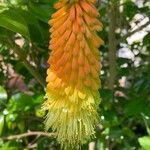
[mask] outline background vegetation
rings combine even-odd
[[[94,141],[96,150],[135,150],[139,149],[150,150],[150,63],[149,55],[150,53],[150,29],[148,26],[150,23],[148,16],[150,16],[150,5],[149,0],[99,0],[96,5],[101,15],[101,19],[104,25],[104,30],[98,34],[105,40],[105,45],[100,48],[102,63],[102,69],[101,73],[102,87],[100,91],[102,99],[100,107],[101,122],[97,129],[97,137]],[[43,101],[45,81],[48,55],[49,53],[48,47],[49,37],[49,27],[47,23],[51,15],[54,11],[53,4],[57,0],[0,0],[0,150],[25,150],[30,149],[37,150],[60,150],[59,146],[52,134],[44,133],[44,129],[43,118],[45,114],[40,108]],[[88,143],[81,148],[84,150],[88,150]],[[93,150],[92,145],[90,150]]]

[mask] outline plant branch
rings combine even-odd
[[[31,136],[39,136],[52,137],[56,135],[54,133],[50,133],[38,131],[29,131],[26,133],[16,135],[8,136],[9,137],[4,137],[0,138],[2,140],[12,140],[19,139]]]
[[[13,50],[18,56],[21,61],[22,61],[24,65],[28,70],[35,78],[43,87],[45,87],[45,83],[43,79],[37,70],[34,70],[36,69],[32,67],[30,63],[26,60],[26,55],[16,43],[15,42],[14,43],[12,39],[8,39],[7,46]]]
[[[150,19],[149,21],[135,30],[131,31],[133,32],[129,32],[124,36],[124,40],[125,39],[129,37],[137,32],[141,31],[143,29],[149,25],[150,25]]]

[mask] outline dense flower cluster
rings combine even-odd
[[[100,55],[98,50],[99,46],[103,44],[102,39],[95,32],[102,30],[102,25],[97,18],[99,14],[94,5],[95,1],[93,0],[61,0],[54,5],[57,10],[52,16],[51,20],[49,21],[51,36],[49,47],[52,50],[51,55],[48,61],[50,67],[47,71],[48,76],[47,77],[46,100],[44,104],[43,103],[43,108],[48,111],[47,117],[45,121],[47,131],[51,127],[54,132],[56,133],[58,141],[61,143],[62,147],[71,147],[75,149],[77,144],[78,146],[85,141],[91,139],[94,135],[95,131],[95,126],[98,122],[99,119],[97,111],[100,100],[98,89],[100,88],[100,81],[99,77],[100,67]]]

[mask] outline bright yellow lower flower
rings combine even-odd
[[[97,112],[100,101],[100,98],[98,90],[100,87],[100,81],[99,77],[100,67],[100,56],[99,52],[98,47],[103,44],[102,39],[97,36],[96,31],[102,30],[102,25],[97,18],[100,15],[94,6],[95,0],[61,0],[54,5],[57,10],[52,16],[52,19],[48,22],[51,26],[50,33],[51,31],[51,39],[49,48],[52,50],[51,55],[48,61],[50,67],[47,72],[47,77],[46,100],[43,106],[44,109],[48,111],[47,117],[45,121],[47,131],[50,127],[56,133],[58,141],[60,142],[61,146],[67,149],[69,147],[75,149],[86,140],[89,140],[94,137],[95,131],[95,127],[99,120],[98,114]]]

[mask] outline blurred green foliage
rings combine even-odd
[[[140,15],[144,18],[148,17],[150,13],[148,4],[148,0],[143,0],[141,6],[130,0],[123,0],[121,6],[119,0],[104,0],[96,4],[101,14],[101,19],[104,25],[103,31],[99,34],[105,42],[104,46],[100,48],[102,59],[102,73],[101,71],[102,88],[100,91],[102,99],[100,110],[101,121],[97,128],[97,136],[95,140],[96,145],[95,150],[102,150],[106,149],[113,150],[135,150],[137,149],[150,150],[150,71],[149,67],[150,63],[149,59],[150,49],[150,35],[148,32],[142,41],[136,41],[131,44],[127,41],[126,34],[121,34],[125,32],[127,35],[131,28],[131,22],[133,22],[136,15]],[[0,3],[0,137],[6,137],[12,135],[21,134],[30,131],[44,131],[44,124],[43,124],[45,112],[41,111],[41,105],[44,100],[44,88],[35,78],[33,74],[34,69],[38,74],[38,78],[40,75],[44,79],[46,76],[47,61],[49,53],[48,47],[49,37],[49,31],[48,20],[54,11],[53,5],[57,0],[1,0]],[[115,83],[115,87],[113,90],[109,90],[107,83],[109,71],[108,52],[108,35],[109,31],[108,27],[109,21],[107,14],[108,9],[115,4],[121,9],[121,13],[117,16],[120,32],[116,32],[116,37],[118,41],[117,48],[117,54],[121,48],[128,48],[131,52],[134,58],[122,57],[117,57],[117,75]],[[34,136],[31,136],[20,139],[8,140],[0,138],[0,150],[17,150],[21,149],[25,150],[29,149],[48,150],[56,150],[60,149],[58,143],[54,138]],[[81,148],[84,150],[88,150],[88,144],[86,144]],[[28,61],[30,66],[33,70],[27,67],[26,62],[22,58]],[[141,20],[140,21],[134,22],[136,26]],[[13,48],[20,51],[13,51]],[[16,45],[16,42],[19,46],[19,49]],[[120,82],[123,82],[123,87]]]

